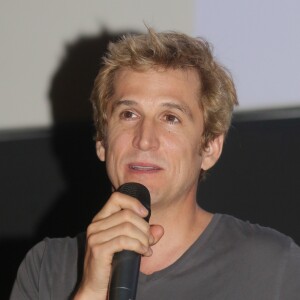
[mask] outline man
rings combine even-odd
[[[20,267],[11,299],[108,299],[108,294],[113,254],[126,249],[142,254],[137,299],[278,299],[298,299],[300,290],[298,283],[300,279],[300,248],[290,239],[277,232],[241,221],[229,216],[206,212],[197,205],[196,194],[198,182],[217,161],[221,154],[224,139],[229,127],[233,107],[237,102],[234,85],[228,73],[213,59],[209,46],[205,41],[177,33],[157,33],[150,29],[146,35],[127,36],[115,44],[110,44],[103,66],[96,79],[92,97],[97,134],[96,139],[96,148],[99,159],[106,162],[107,170],[114,191],[122,184],[128,182],[137,182],[146,186],[151,193],[151,212],[150,225],[143,219],[149,213],[138,200],[118,192],[113,192],[103,209],[95,216],[84,237],[44,240],[29,252]]]

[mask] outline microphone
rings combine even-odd
[[[133,251],[124,250],[114,254],[112,265],[112,274],[110,287],[109,294],[109,300],[134,300],[136,296],[137,285],[138,281],[140,265],[141,255]],[[150,207],[150,194],[148,190],[144,185],[135,182],[125,183],[126,184],[121,185],[117,191],[122,193],[133,197],[137,199],[148,209],[149,213],[145,219],[148,222],[151,214]]]

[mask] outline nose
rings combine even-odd
[[[159,141],[157,133],[156,127],[153,121],[145,119],[144,119],[136,126],[135,131],[133,139],[133,147],[140,150],[144,151],[155,150],[159,147]]]

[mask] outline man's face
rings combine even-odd
[[[198,103],[200,83],[198,74],[193,70],[150,70],[143,72],[138,72],[131,69],[122,69],[116,74],[115,83],[115,92],[108,106],[108,115],[107,134],[105,142],[97,142],[97,152],[100,159],[106,161],[107,171],[113,186],[116,190],[121,184],[128,182],[138,182],[145,185],[150,190],[152,206],[183,200],[187,198],[195,200],[198,179],[201,168],[206,169],[213,165],[217,158],[213,157],[210,151],[201,151],[201,138],[203,130],[203,115]]]

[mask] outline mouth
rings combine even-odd
[[[133,163],[129,164],[129,169],[130,169],[137,172],[146,172],[146,173],[150,172],[154,172],[162,170],[162,168],[158,166],[153,164],[143,163]]]

